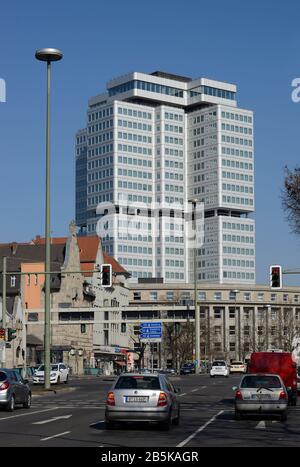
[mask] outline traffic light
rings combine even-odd
[[[7,338],[8,342],[9,342],[16,338],[16,331],[17,333],[16,329],[9,328],[7,329],[8,333]]]
[[[6,332],[5,334],[5,330],[6,329],[2,328],[0,330],[0,341],[5,341],[5,336]]]
[[[104,287],[111,287],[112,285],[112,266],[109,264],[102,264],[101,267],[101,286]]]
[[[272,265],[274,266],[270,266],[270,285],[272,289],[281,289],[282,287],[282,270],[281,266],[277,265]]]

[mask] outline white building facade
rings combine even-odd
[[[132,282],[140,278],[163,277],[166,282],[188,282],[194,280],[193,265],[193,244],[186,233],[187,220],[191,220],[191,199],[197,199],[203,209],[197,220],[198,230],[203,229],[204,241],[197,246],[197,277],[199,282],[234,283],[255,284],[255,221],[250,217],[254,210],[253,116],[251,111],[238,108],[236,98],[236,85],[202,78],[196,80],[160,72],[149,74],[134,72],[108,82],[107,92],[90,99],[87,115],[86,139],[87,161],[86,218],[82,212],[82,198],[76,224],[88,235],[98,233],[101,237],[105,251],[116,258],[132,275]],[[82,154],[82,129],[77,135],[76,159]]]

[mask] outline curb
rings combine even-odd
[[[32,392],[32,398],[36,398],[45,396],[62,394],[72,392],[77,390],[77,388],[73,387],[69,387],[71,388],[66,388],[59,390],[53,389],[47,390],[49,391],[40,392],[34,393],[36,392]]]

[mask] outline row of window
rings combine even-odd
[[[249,261],[233,259],[229,258],[231,259],[224,258],[223,261],[223,265],[226,266],[240,267],[253,268],[255,267],[255,265],[254,261]]]
[[[239,133],[252,135],[252,128],[238,126],[222,123],[222,130],[228,131],[235,132]]]
[[[118,245],[118,252],[131,253],[148,254],[152,254],[152,248],[144,247],[140,247],[128,245]]]
[[[145,196],[139,195],[135,195],[119,193],[118,195],[118,199],[121,200],[126,200],[134,202],[139,202],[147,204],[147,203],[150,204],[152,203],[152,197]]]
[[[88,116],[88,120],[89,122],[93,121],[113,115],[113,108],[111,107],[99,111],[97,112],[89,113]]]
[[[223,278],[237,279],[250,280],[254,280],[255,278],[255,274],[253,273],[236,272],[228,271],[223,271]]]
[[[123,107],[118,107],[118,114],[122,115],[126,115],[134,117],[141,119],[141,118],[151,120],[152,118],[152,114],[148,112],[144,112],[129,108]]]
[[[243,115],[235,113],[222,111],[221,115],[222,117],[223,118],[239,121],[246,123],[252,123],[252,118],[251,116]]]
[[[183,133],[183,127],[181,126],[166,124],[165,125],[165,131],[173,132],[178,133]]]
[[[113,152],[113,144],[111,143],[112,144],[100,146],[88,151],[88,157],[92,157],[109,153]]]
[[[179,267],[183,268],[184,266],[184,261],[180,260],[172,260],[166,259],[165,261],[165,265],[168,267]]]
[[[109,165],[113,164],[113,157],[111,156],[109,157],[103,158],[94,160],[90,162],[88,162],[88,170],[90,170],[107,165]]]
[[[254,249],[243,248],[231,247],[224,246],[223,249],[223,253],[228,254],[234,254],[241,255],[254,256],[255,254]]]
[[[105,182],[88,186],[88,194],[95,193],[99,193],[104,191],[108,189],[112,189],[113,187],[113,181],[109,181]]]
[[[81,144],[86,142],[86,137],[84,134],[83,136],[77,137],[77,145]]]
[[[175,172],[169,173],[170,172],[165,172],[165,177],[166,179],[177,180],[183,181],[183,174],[173,173]]]
[[[101,143],[107,141],[112,140],[113,138],[113,132],[107,132],[109,133],[104,133],[99,135],[88,138],[88,145],[90,146]]]
[[[225,167],[229,167],[247,170],[253,170],[253,164],[244,162],[236,161],[228,159],[222,159],[222,166]]]
[[[164,118],[166,119],[178,121],[183,121],[183,115],[169,112],[165,112],[164,114]],[[160,118],[159,114],[157,114],[157,117]]]
[[[148,179],[152,179],[152,173],[150,172],[145,172],[137,171],[129,169],[125,169],[119,168],[118,171],[118,175],[129,177],[133,177],[143,179],[141,178]]]
[[[193,118],[193,124],[202,123],[202,122],[214,120],[217,114],[217,113],[215,110],[198,116]]]
[[[172,148],[167,148],[166,146],[165,151],[165,155],[168,155],[178,157],[183,157],[183,151],[181,150],[176,149]]]
[[[122,257],[118,257],[118,261],[120,264],[132,266],[132,265],[137,266],[152,267],[152,260],[144,259],[130,258]]]
[[[228,191],[240,192],[242,193],[253,194],[253,187],[250,187],[242,185],[236,185],[223,183],[222,185],[222,189]]]
[[[152,185],[150,185],[138,183],[127,181],[118,180],[118,187],[121,188],[137,190],[143,191],[147,191],[152,192]],[[129,195],[128,198],[129,200]]]
[[[165,273],[166,279],[170,279],[183,280],[184,278],[184,273],[174,272],[168,272],[168,271]]]
[[[112,201],[113,199],[113,193],[104,193],[106,194],[90,197],[89,197],[87,202],[88,206],[93,206],[105,201]]]
[[[143,147],[140,147],[128,145],[118,144],[118,150],[124,152],[128,152],[141,154],[148,155],[152,155],[152,149]]]
[[[223,171],[222,173],[222,177],[225,178],[236,180],[239,180],[249,182],[253,182],[253,176],[251,175],[239,173],[231,172],[227,172]]]
[[[173,185],[165,184],[165,191],[174,192],[178,192],[183,193],[184,189],[183,191],[183,186]],[[157,188],[158,190],[160,189],[158,188]]]
[[[134,121],[123,120],[119,119],[118,122],[118,126],[128,128],[139,129],[137,130],[152,132],[152,125]]]
[[[179,145],[183,145],[183,140],[182,138],[178,138],[170,136],[165,136],[165,143],[170,144]],[[160,141],[161,140],[156,141],[159,143]]]
[[[147,136],[143,135],[133,134],[132,133],[118,132],[118,138],[121,139],[132,141],[140,142],[145,143],[152,144],[152,137]]]
[[[222,135],[221,139],[223,143],[224,142],[232,144],[248,146],[252,147],[253,145],[253,141],[251,140],[246,139],[242,138],[237,138],[232,136]]]
[[[254,230],[254,225],[250,224],[243,224],[231,222],[223,222],[223,229],[236,230],[249,231],[253,232]]]
[[[88,134],[91,134],[97,132],[102,131],[106,129],[114,127],[113,126],[113,119],[112,119],[98,123],[94,125],[89,125],[88,128]]]
[[[235,204],[245,205],[250,206],[248,205],[253,206],[254,202],[253,199],[251,199],[240,197],[228,196],[224,196],[223,195],[222,200],[224,203]]]
[[[243,150],[227,147],[222,146],[222,154],[225,154],[235,156],[248,158],[252,159],[253,157],[253,152],[251,151]]]
[[[101,171],[89,173],[88,176],[88,182],[89,182],[105,178],[113,177],[113,168],[109,168],[111,169],[106,169]]]
[[[229,235],[223,234],[223,241],[231,242],[246,243],[254,243],[254,237],[252,236],[234,235],[228,234]]]
[[[138,159],[125,156],[118,156],[118,162],[121,163],[125,164],[141,166],[146,167],[152,168],[152,160]]]
[[[235,93],[231,91],[220,89],[209,86],[201,86],[202,90],[203,94],[204,94],[225,99],[234,100],[235,100]]]

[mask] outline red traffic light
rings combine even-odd
[[[109,264],[102,264],[101,267],[101,285],[104,287],[111,287],[112,285],[112,266]]]
[[[275,265],[270,267],[270,285],[272,289],[278,289],[282,288],[282,270],[281,266],[277,265]]]
[[[5,340],[5,333],[6,333],[4,328],[0,328],[0,340]]]

